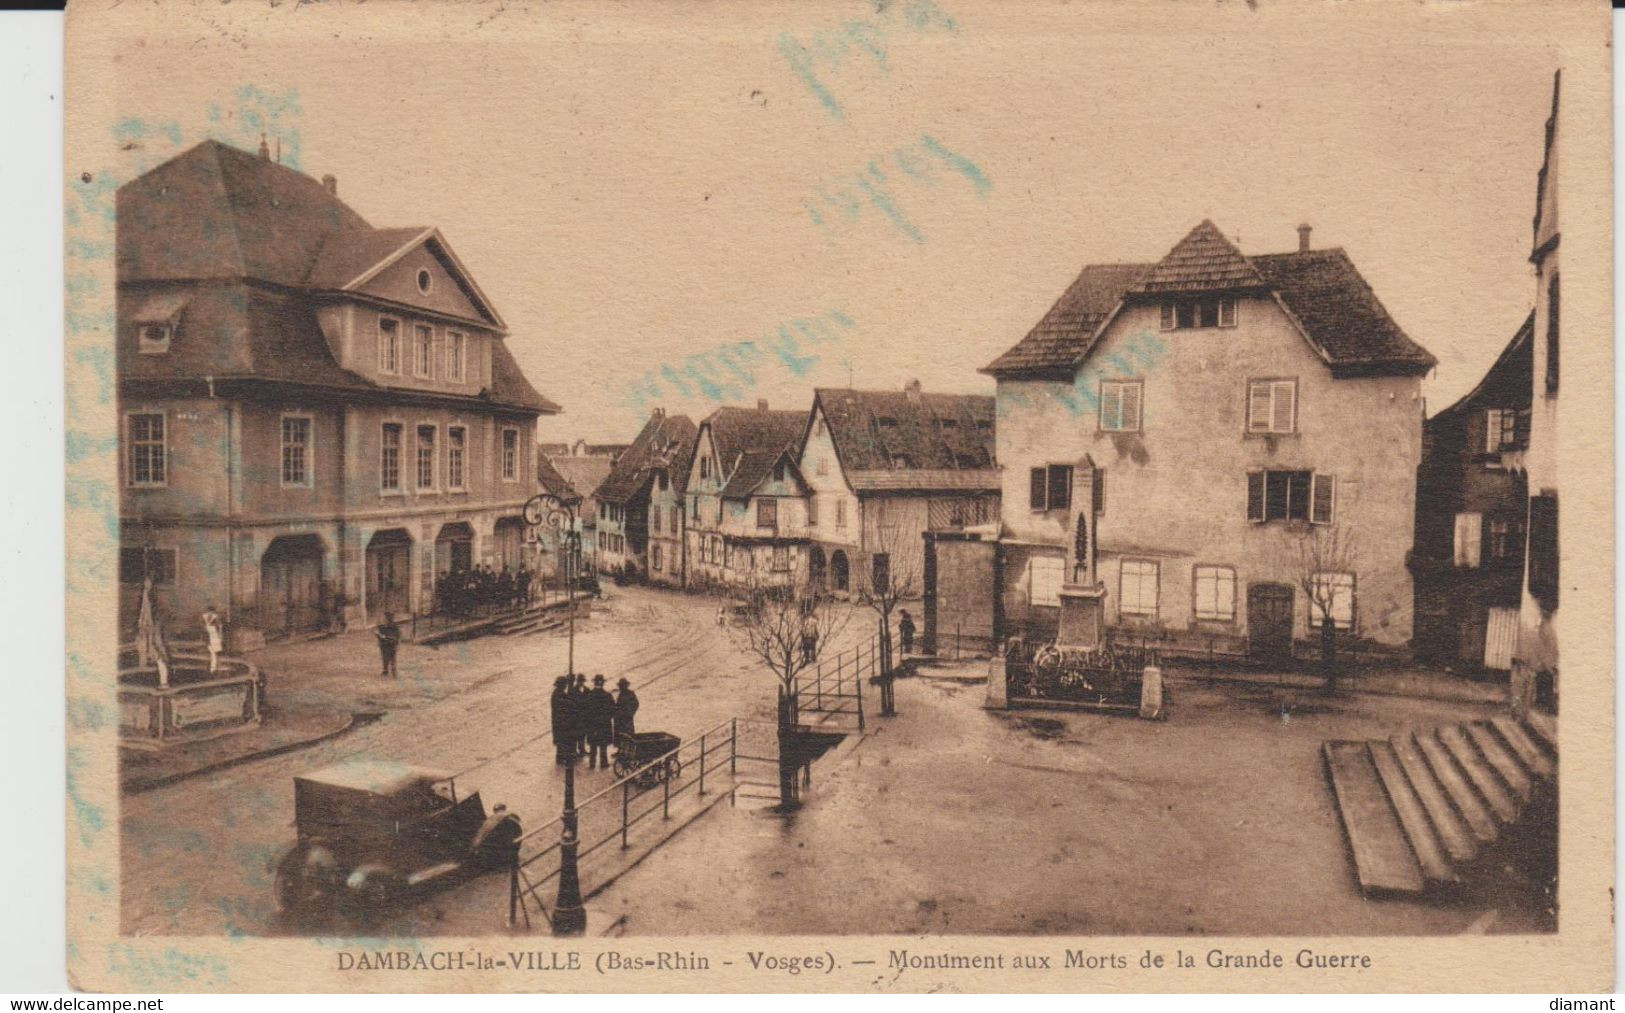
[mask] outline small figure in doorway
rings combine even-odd
[[[816,616],[811,610],[804,610],[800,635],[803,664],[811,664],[817,657],[818,627]]]
[[[725,601],[718,606],[715,618],[716,625],[720,627],[725,626],[727,622],[727,605]]]
[[[201,619],[205,635],[209,659],[209,673],[217,673],[219,657],[223,649],[223,623],[213,604],[209,604],[202,615]]]
[[[392,612],[386,610],[382,621],[375,629],[375,636],[378,642],[382,661],[382,677],[389,678],[397,677],[396,659],[397,651],[401,638],[401,631],[395,620]]]
[[[912,653],[914,636],[916,631],[915,623],[907,610],[902,610],[898,627],[900,637],[902,654],[906,656]]]

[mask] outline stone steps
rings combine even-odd
[[[1537,791],[1556,778],[1555,724],[1552,720],[1516,722],[1503,716],[1488,720],[1450,724],[1431,729],[1406,731],[1386,740],[1334,740],[1323,743],[1323,755],[1362,891],[1368,894],[1416,894],[1453,888],[1520,818]]]

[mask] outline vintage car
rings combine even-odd
[[[499,804],[488,814],[477,791],[458,797],[455,781],[442,774],[393,762],[346,761],[294,779],[296,842],[276,865],[274,887],[277,909],[288,914],[333,907],[352,912],[368,909],[457,876],[506,867],[514,855],[521,829],[519,819]]]

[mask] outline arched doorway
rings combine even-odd
[[[499,572],[505,565],[511,572],[517,572],[524,560],[526,524],[520,516],[500,517],[494,524],[495,559],[493,565]]]
[[[390,611],[398,618],[410,614],[411,535],[404,529],[396,528],[380,531],[373,535],[366,548],[366,594],[368,620],[374,622],[381,621],[385,611]]]
[[[837,550],[832,554],[830,562],[831,580],[834,590],[844,592],[849,590],[849,564],[847,556],[844,550]]]
[[[451,573],[459,573],[472,569],[473,541],[474,537],[472,527],[467,522],[454,522],[443,525],[437,535],[435,547],[436,575],[441,578]]]
[[[259,601],[260,627],[268,638],[322,628],[322,570],[324,547],[319,537],[313,534],[280,536],[271,541],[262,557]]]
[[[826,558],[822,547],[815,544],[810,547],[808,557],[808,573],[809,587],[815,591],[820,591],[824,589],[826,576]]]

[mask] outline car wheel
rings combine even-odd
[[[316,881],[307,874],[307,850],[303,847],[295,847],[284,856],[276,867],[273,884],[275,911],[284,914],[297,914],[308,910],[320,892]]]

